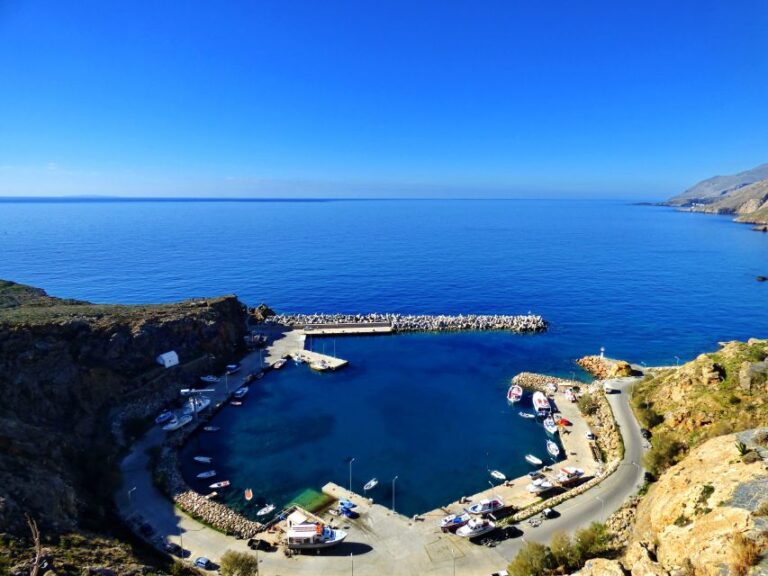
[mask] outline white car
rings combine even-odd
[[[210,560],[208,558],[204,557],[199,557],[194,561],[194,565],[199,568],[208,569],[211,564]]]
[[[587,430],[585,433],[585,436],[587,440],[595,440],[595,436],[593,432],[591,430]]]

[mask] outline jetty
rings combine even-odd
[[[311,365],[315,364],[324,365],[330,370],[336,370],[347,365],[348,361],[337,357],[303,349],[294,351],[292,355],[293,357],[301,360]]]
[[[507,331],[519,333],[534,333],[547,331],[548,324],[542,316],[532,314],[520,315],[417,315],[372,313],[368,314],[284,314],[272,316],[266,320],[270,323],[304,330],[306,334],[315,336],[415,332],[479,331]]]

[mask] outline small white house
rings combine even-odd
[[[166,368],[170,368],[179,364],[179,359],[177,353],[174,351],[170,351],[159,355],[156,359],[157,363],[161,365]]]

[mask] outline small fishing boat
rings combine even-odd
[[[235,364],[230,364],[226,366],[226,374],[229,375],[234,374],[240,371],[241,367],[242,366],[238,363],[233,363]]]
[[[501,472],[497,470],[492,470],[491,472],[490,470],[490,475],[495,479],[502,481],[506,480],[506,476]]]
[[[531,413],[527,412],[521,412],[523,411],[519,412],[519,416],[526,419],[534,419],[535,417],[535,415]]]
[[[563,467],[560,471],[556,478],[557,481],[562,484],[568,484],[573,482],[577,480],[584,475],[584,471],[581,469],[573,467]]]
[[[260,509],[257,513],[257,516],[263,516],[268,514],[274,511],[275,509],[275,505],[273,504],[268,504]]]
[[[548,440],[546,444],[548,453],[554,458],[558,457],[560,454],[560,450],[556,443],[550,440]]]
[[[217,482],[210,485],[209,484],[209,488],[214,489],[222,488],[230,486],[230,481],[226,480],[222,480],[224,481]]]
[[[155,419],[155,424],[163,424],[175,418],[173,412],[167,410],[159,414]]]
[[[243,403],[240,401],[234,400],[229,403],[233,406],[242,406]]]
[[[220,382],[220,378],[212,375],[201,376],[200,379],[201,381],[208,384],[214,384]]]
[[[320,361],[310,363],[309,366],[312,370],[323,372],[331,369],[330,365],[326,361],[321,359]]]
[[[179,418],[172,419],[169,423],[163,426],[163,430],[168,431],[173,431],[178,429],[188,424],[192,421],[192,415],[183,415]]]
[[[377,478],[373,478],[367,482],[364,486],[364,491],[366,491],[370,490],[374,488],[378,485],[378,481],[379,482]]]
[[[529,454],[525,456],[525,460],[529,463],[536,466],[540,466],[543,464],[542,460],[533,455]]]
[[[220,427],[216,426],[207,426],[203,427],[203,430],[207,432],[216,432],[220,430]]]
[[[212,461],[212,457],[198,455],[193,457],[193,460],[200,463],[211,463]]]
[[[490,499],[484,499],[465,510],[471,514],[484,514],[495,511],[504,507],[504,503],[502,499],[498,497]]]
[[[251,489],[250,488],[246,488],[244,492],[244,496],[246,501],[251,501],[253,498],[253,493]]]
[[[518,385],[513,385],[508,389],[507,396],[507,400],[511,403],[515,403],[520,401],[523,395],[523,389]]]
[[[203,395],[198,397],[191,397],[188,403],[186,403],[183,409],[183,414],[192,415],[200,412],[206,408],[211,404],[211,399]]]
[[[204,496],[207,499],[212,499],[217,497],[218,496],[218,492],[216,491],[214,491]]]
[[[350,509],[357,507],[357,505],[353,502],[347,499],[342,499],[340,500],[339,501],[339,506],[342,507]]]
[[[553,418],[552,417],[548,417],[543,420],[543,425],[547,433],[552,434],[552,435],[557,434],[558,428]]]
[[[553,488],[553,484],[548,481],[543,479],[539,479],[531,483],[527,486],[527,491],[533,494],[537,494],[545,492]]]
[[[495,529],[496,527],[495,523],[489,520],[480,518],[473,518],[456,531],[456,535],[467,538],[473,538],[489,532]]]
[[[243,386],[239,388],[233,393],[233,397],[237,399],[242,399],[249,391],[249,387],[247,386]]]
[[[199,479],[203,479],[210,478],[216,475],[216,471],[214,470],[210,470],[208,471],[202,472],[196,475],[198,476],[195,476]]]
[[[286,361],[284,358],[280,358],[272,365],[273,369],[278,370],[282,368],[285,365]]]
[[[541,469],[540,469],[529,472],[528,471],[528,476],[532,479],[542,478],[543,477],[543,473]]]
[[[445,532],[453,531],[463,526],[469,522],[471,518],[469,513],[466,512],[460,515],[451,514],[441,519],[440,524],[441,530]]]
[[[535,410],[539,413],[550,413],[551,407],[548,399],[541,391],[536,391],[533,395],[533,405]]]
[[[298,354],[293,357],[293,359],[295,364],[298,365],[303,364],[304,362],[303,358]]]

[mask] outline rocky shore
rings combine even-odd
[[[501,330],[523,333],[545,332],[548,325],[542,316],[532,314],[524,315],[413,315],[372,313],[370,314],[282,314],[269,317],[269,322],[295,327],[299,327],[311,324],[371,324],[388,323],[395,332],[454,331],[478,331]]]
[[[589,355],[576,360],[576,363],[583,369],[595,378],[600,379],[604,379],[625,377],[633,375],[633,371],[629,363],[625,361],[609,359],[598,355]]]

